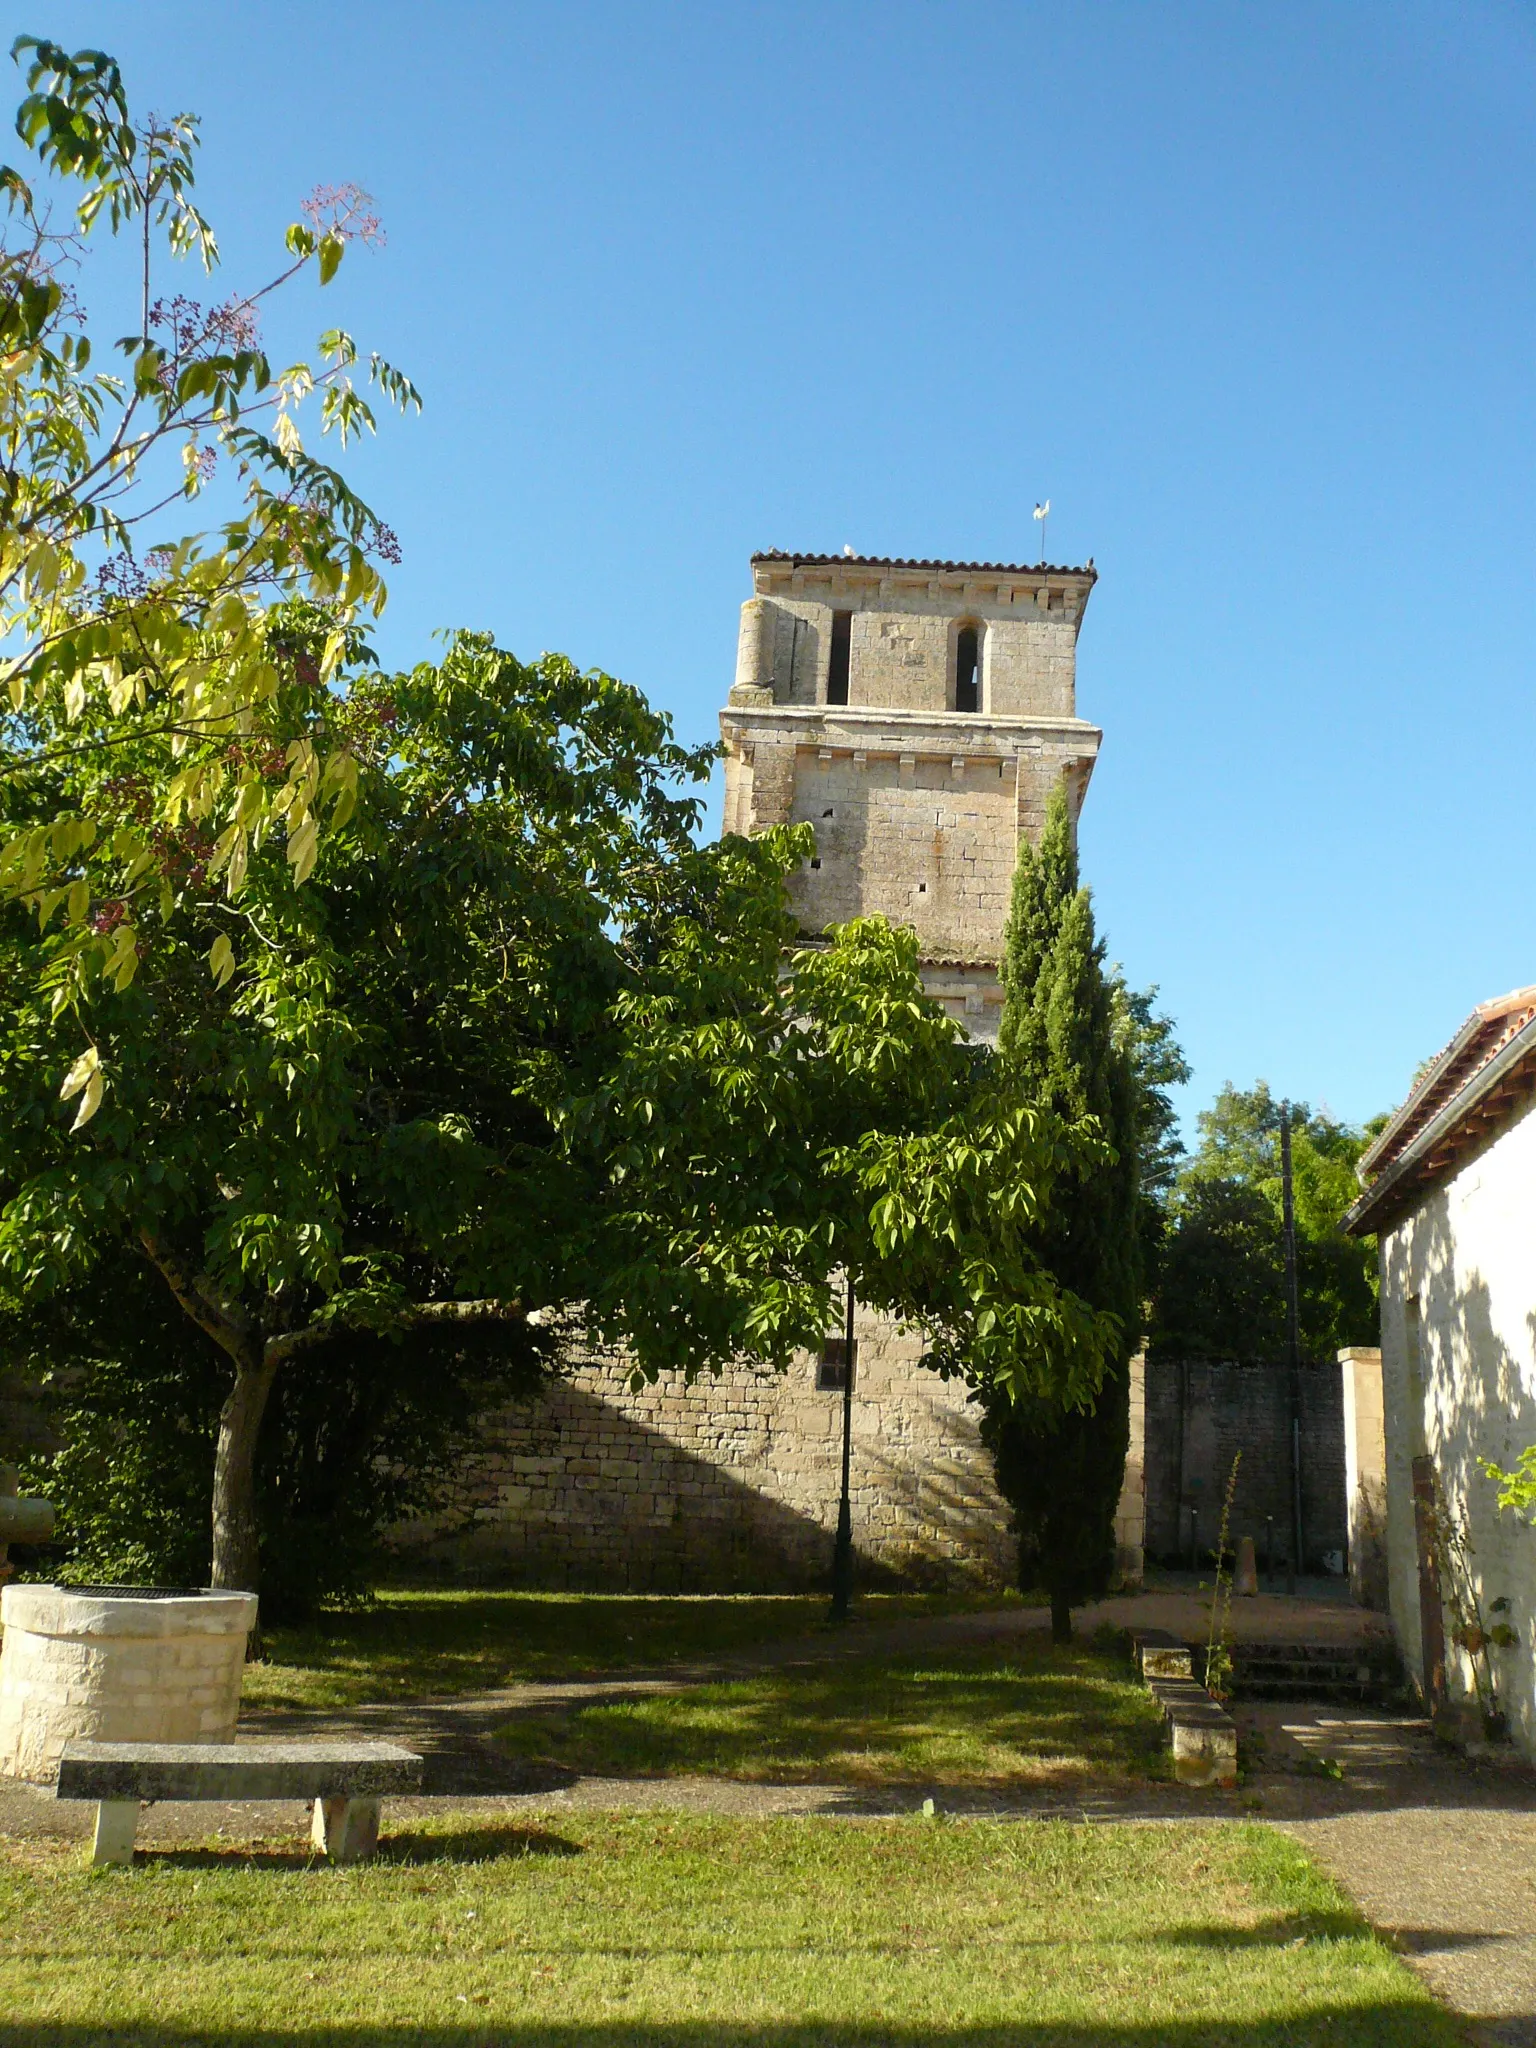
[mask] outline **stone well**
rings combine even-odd
[[[234,1740],[247,1636],[256,1619],[257,1596],[239,1592],[186,1592],[166,1596],[145,1588],[94,1589],[27,1584],[7,1586],[0,1595],[4,1637],[0,1658],[0,1772],[41,1783],[54,1780],[61,1751],[70,1740],[218,1743]]]

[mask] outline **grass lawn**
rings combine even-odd
[[[477,1590],[384,1592],[368,1609],[328,1614],[307,1628],[273,1627],[266,1632],[267,1661],[247,1667],[243,1696],[246,1705],[338,1710],[378,1701],[463,1694],[530,1679],[562,1679],[749,1652],[773,1641],[828,1633],[826,1596],[649,1596]],[[952,1596],[874,1595],[861,1597],[851,1639],[906,1619],[1019,1603],[1017,1595],[989,1594],[966,1603]]]
[[[861,1784],[1034,1785],[1090,1773],[1108,1779],[1152,1776],[1163,1769],[1162,1722],[1157,1706],[1118,1653],[1090,1646],[1054,1647],[1042,1638],[999,1649],[997,1645],[783,1667],[739,1681],[709,1683],[680,1691],[535,1708],[518,1714],[497,1737],[510,1753],[592,1774],[626,1776],[695,1772],[769,1782],[824,1780]]]
[[[142,1853],[135,1869],[88,1873],[77,1845],[11,1847],[0,1862],[0,2041],[5,2048],[190,2043],[500,2044],[654,2048],[788,2048],[830,2043],[889,2048],[1194,2048],[1197,2043],[1282,2048],[1450,2048],[1462,2036],[1294,1845],[1263,1828],[621,1816],[578,1814],[555,1821],[558,1832],[438,1828],[386,1841],[382,1863],[343,1871],[311,1866],[297,1850]]]

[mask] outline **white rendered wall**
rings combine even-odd
[[[1470,1523],[1475,1577],[1486,1620],[1493,1600],[1507,1596],[1512,1610],[1504,1617],[1520,1636],[1518,1648],[1492,1651],[1501,1702],[1517,1744],[1536,1758],[1536,1532],[1496,1508],[1496,1486],[1479,1470],[1479,1456],[1508,1467],[1536,1436],[1536,1105],[1528,1104],[1475,1159],[1380,1240],[1383,1386],[1391,1611],[1411,1678],[1421,1681],[1422,1655],[1411,1461],[1420,1451],[1433,1457],[1444,1491]],[[1470,1662],[1450,1641],[1452,1619],[1446,1614],[1447,1683],[1454,1697],[1471,1697]],[[1422,1389],[1413,1385],[1409,1315],[1412,1301],[1418,1305]]]

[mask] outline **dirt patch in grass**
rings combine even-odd
[[[544,1834],[488,1826],[480,1855],[460,1815],[391,1842],[377,1865],[342,1871],[307,1865],[300,1856],[254,1863],[229,1848],[143,1857],[132,1870],[88,1873],[77,1850],[31,1844],[0,1863],[0,2043],[336,2042],[356,2044],[594,2044],[608,2048],[810,2048],[813,2043],[967,2048],[1194,2048],[1196,2044],[1313,2048],[1450,2048],[1458,2033],[1293,1843],[1257,1829],[1076,1827],[1072,1825],[575,1815]]]
[[[265,1661],[247,1668],[243,1696],[247,1708],[309,1709],[335,1712],[384,1701],[459,1696],[531,1680],[556,1680],[640,1670],[664,1664],[729,1658],[792,1639],[830,1639],[826,1598],[820,1595],[668,1596],[473,1591],[387,1591],[366,1609],[326,1614],[309,1627],[273,1627],[266,1632]],[[861,1598],[856,1626],[836,1639],[854,1642],[898,1622],[1024,1604],[1013,1596],[992,1593],[969,1602],[952,1596],[874,1595]]]
[[[1164,1767],[1161,1715],[1119,1655],[1095,1646],[1060,1648],[1027,1640],[1008,1649],[952,1647],[926,1654],[780,1666],[739,1680],[683,1686],[655,1693],[537,1705],[520,1712],[497,1734],[498,1744],[519,1759],[598,1776],[705,1775],[771,1783],[826,1781],[862,1785],[1033,1786],[1087,1775],[1121,1781],[1159,1775]]]

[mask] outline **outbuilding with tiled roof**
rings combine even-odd
[[[1508,1468],[1536,1438],[1536,986],[1526,986],[1477,1006],[1443,1051],[1431,1060],[1361,1162],[1362,1193],[1344,1220],[1348,1232],[1379,1237],[1381,1353],[1390,1603],[1405,1661],[1443,1728],[1477,1741],[1503,1721],[1525,1755],[1536,1758],[1536,1531],[1497,1507],[1497,1488],[1483,1461]]]

